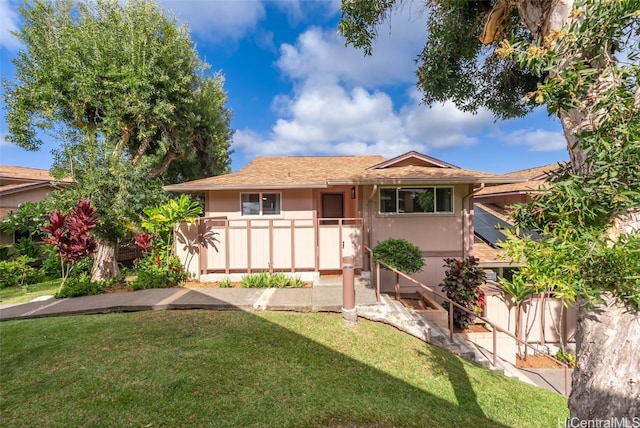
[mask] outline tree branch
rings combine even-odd
[[[132,157],[130,164],[135,165],[141,160],[144,155],[150,144],[150,140],[149,138],[145,138],[141,143],[136,153],[133,158]]]
[[[154,179],[165,173],[169,167],[172,161],[177,160],[183,159],[184,155],[173,152],[167,152],[160,166],[156,168],[151,170],[148,175],[149,179]]]

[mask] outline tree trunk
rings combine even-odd
[[[573,375],[572,388],[569,404],[572,420],[587,421],[607,421],[611,424],[624,423],[616,426],[635,426],[640,424],[640,359],[638,349],[640,342],[640,313],[627,311],[612,295],[604,294],[604,303],[590,306],[582,304],[578,309],[578,324],[576,332],[577,364]],[[600,95],[617,83],[613,75],[604,71],[601,75],[598,83],[591,88],[588,95],[582,99],[578,108],[560,114],[573,172],[589,176],[590,168],[583,150],[576,142],[576,135],[583,131],[597,127],[601,117],[606,113],[592,108]],[[570,12],[573,7],[573,0],[528,0],[516,3],[523,21],[536,37],[540,39],[561,27],[570,20]],[[631,233],[634,229],[638,232],[639,216],[637,211],[631,214],[614,216],[609,235],[612,240],[617,240],[621,233]],[[592,62],[592,66],[605,71],[613,60],[605,56]],[[569,63],[571,56],[581,57],[584,53],[579,51],[564,52]]]
[[[595,305],[580,305],[578,309],[578,319],[576,336],[577,362],[572,381],[572,391],[569,402],[572,423],[577,420],[583,422],[607,421],[599,424],[608,423],[612,426],[640,426],[640,358],[638,352],[640,341],[640,313],[627,311],[612,295],[604,294],[604,303]],[[606,55],[593,61],[591,66],[603,70],[598,83],[592,87],[576,109],[560,113],[560,118],[567,141],[573,172],[586,175],[591,172],[584,151],[576,144],[576,134],[597,126],[604,112],[597,111],[592,107],[601,94],[616,84],[614,76],[606,71],[614,60]],[[573,19],[569,15],[574,6],[574,0],[526,0],[515,3],[522,21],[537,39],[541,40]],[[622,233],[639,233],[640,214],[636,211],[630,214],[613,216],[609,237],[616,241]],[[579,50],[571,52],[559,52],[569,63],[572,56],[580,57],[583,53]]]
[[[640,313],[628,311],[610,295],[604,295],[604,303],[590,306],[581,304],[578,309],[578,321],[576,335],[577,361],[572,380],[572,390],[569,401],[571,417],[584,421],[603,420],[620,422],[626,416],[628,425],[610,425],[614,426],[638,426],[640,422],[640,355],[638,348],[640,341]]]
[[[94,262],[91,273],[91,281],[102,281],[116,278],[120,273],[116,258],[116,252],[115,245],[105,241],[98,241],[96,254],[94,260]]]

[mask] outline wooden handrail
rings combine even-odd
[[[569,378],[568,373],[569,365],[558,359],[537,349],[528,343],[521,340],[514,335],[487,319],[451,300],[447,296],[416,280],[410,277],[404,273],[380,261],[376,261],[376,287],[377,293],[379,293],[380,281],[379,271],[381,266],[441,298],[449,304],[449,308],[456,307],[464,311],[473,315],[492,327],[492,352],[493,366],[497,366],[497,331],[505,334],[513,339],[518,343],[533,350],[535,354],[539,354],[562,366],[564,370],[564,395],[569,396],[568,386],[569,384]],[[448,325],[450,333],[450,341],[453,342],[453,310],[449,310]],[[373,251],[368,247],[363,248],[373,256]]]

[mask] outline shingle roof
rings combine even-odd
[[[523,177],[527,178],[531,180],[546,180],[550,172],[551,172],[559,168],[557,163],[554,163],[541,166],[525,169],[504,174],[508,176],[519,177]]]
[[[545,189],[547,185],[547,181],[550,173],[558,168],[558,164],[555,163],[508,173],[503,175],[507,177],[520,178],[526,178],[530,181],[515,183],[511,183],[493,186],[487,186],[475,195],[478,197],[501,194],[514,194],[533,193]]]
[[[55,182],[63,184],[68,184],[72,182],[71,178],[65,178],[61,180],[57,180],[49,174],[49,170],[7,165],[0,165],[0,185],[2,187],[14,185],[40,183],[50,183]]]
[[[501,194],[526,193],[534,193],[546,187],[547,186],[546,181],[540,180],[532,180],[534,181],[529,181],[497,185],[493,186],[488,186],[478,192],[475,196],[478,197]]]
[[[50,175],[48,170],[8,165],[0,165],[0,180],[5,179],[17,179],[22,182],[27,181],[52,181],[55,179]]]
[[[348,177],[355,171],[362,170],[379,163],[385,159],[381,156],[320,156],[314,157],[302,156],[300,157],[258,157],[237,172],[229,174],[211,177],[164,187],[168,190],[175,191],[203,190],[219,188],[235,188],[286,187],[326,187],[327,180],[332,177]]]
[[[292,157],[258,157],[237,172],[220,176],[211,177],[179,184],[165,186],[165,190],[182,192],[229,189],[243,189],[309,187],[325,187],[329,185],[348,184],[386,184],[414,182],[446,183],[459,182],[469,183],[484,182],[492,182],[503,183],[515,180],[499,175],[450,167],[426,166],[423,161],[416,165],[412,165],[380,167],[381,163],[385,162],[384,156],[370,156],[314,156]]]

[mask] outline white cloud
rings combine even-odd
[[[19,17],[15,6],[11,5],[8,0],[0,0],[0,46],[12,51],[18,50],[22,43],[10,33],[18,30],[19,21]]]
[[[252,131],[239,130],[234,137],[234,147],[258,155],[327,154],[364,154],[372,150],[379,151],[385,146],[385,151],[397,149],[401,152],[410,145],[402,133],[403,126],[399,117],[395,114],[391,100],[387,95],[381,92],[369,92],[362,88],[358,88],[348,91],[336,83],[324,83],[319,85],[308,81],[296,98],[291,99],[281,96],[277,100],[282,117],[276,121],[268,136],[264,137]]]
[[[566,140],[563,133],[560,131],[549,131],[541,129],[521,129],[502,135],[501,139],[509,144],[516,145],[523,145],[528,147],[529,151],[538,152],[566,150],[567,146]]]
[[[209,1],[187,0],[165,0],[161,2],[165,8],[173,11],[176,17],[187,22],[193,33],[197,35],[204,40],[210,42],[237,41],[256,28],[258,22],[265,17],[265,9],[263,3],[259,1]]]
[[[378,154],[393,156],[412,150],[426,153],[435,148],[450,147],[473,144],[478,140],[473,134],[481,133],[492,124],[492,116],[486,111],[474,116],[460,111],[450,104],[428,108],[414,102],[397,112],[389,95],[380,91],[369,91],[361,87],[355,87],[349,91],[336,82],[318,79],[308,79],[293,98],[280,95],[274,102],[281,116],[266,136],[250,130],[238,130],[234,138],[234,148],[253,155],[290,155],[313,154],[339,155]]]
[[[420,141],[432,148],[446,148],[472,145],[478,142],[478,136],[485,129],[493,124],[493,114],[487,110],[481,109],[475,114],[461,111],[451,102],[429,106],[420,103],[420,94],[416,89],[412,89],[411,96],[413,103],[407,106],[403,110],[404,119],[409,137],[414,140]]]
[[[382,24],[373,48],[373,55],[369,57],[363,56],[363,51],[350,47],[345,47],[345,40],[335,29],[325,30],[315,27],[309,29],[300,35],[294,45],[284,43],[281,47],[281,56],[277,62],[278,67],[289,77],[298,81],[321,76],[332,76],[347,84],[364,86],[369,88],[379,85],[388,85],[414,83],[415,59],[424,45],[426,39],[425,16],[409,4],[392,16],[388,24]]]

